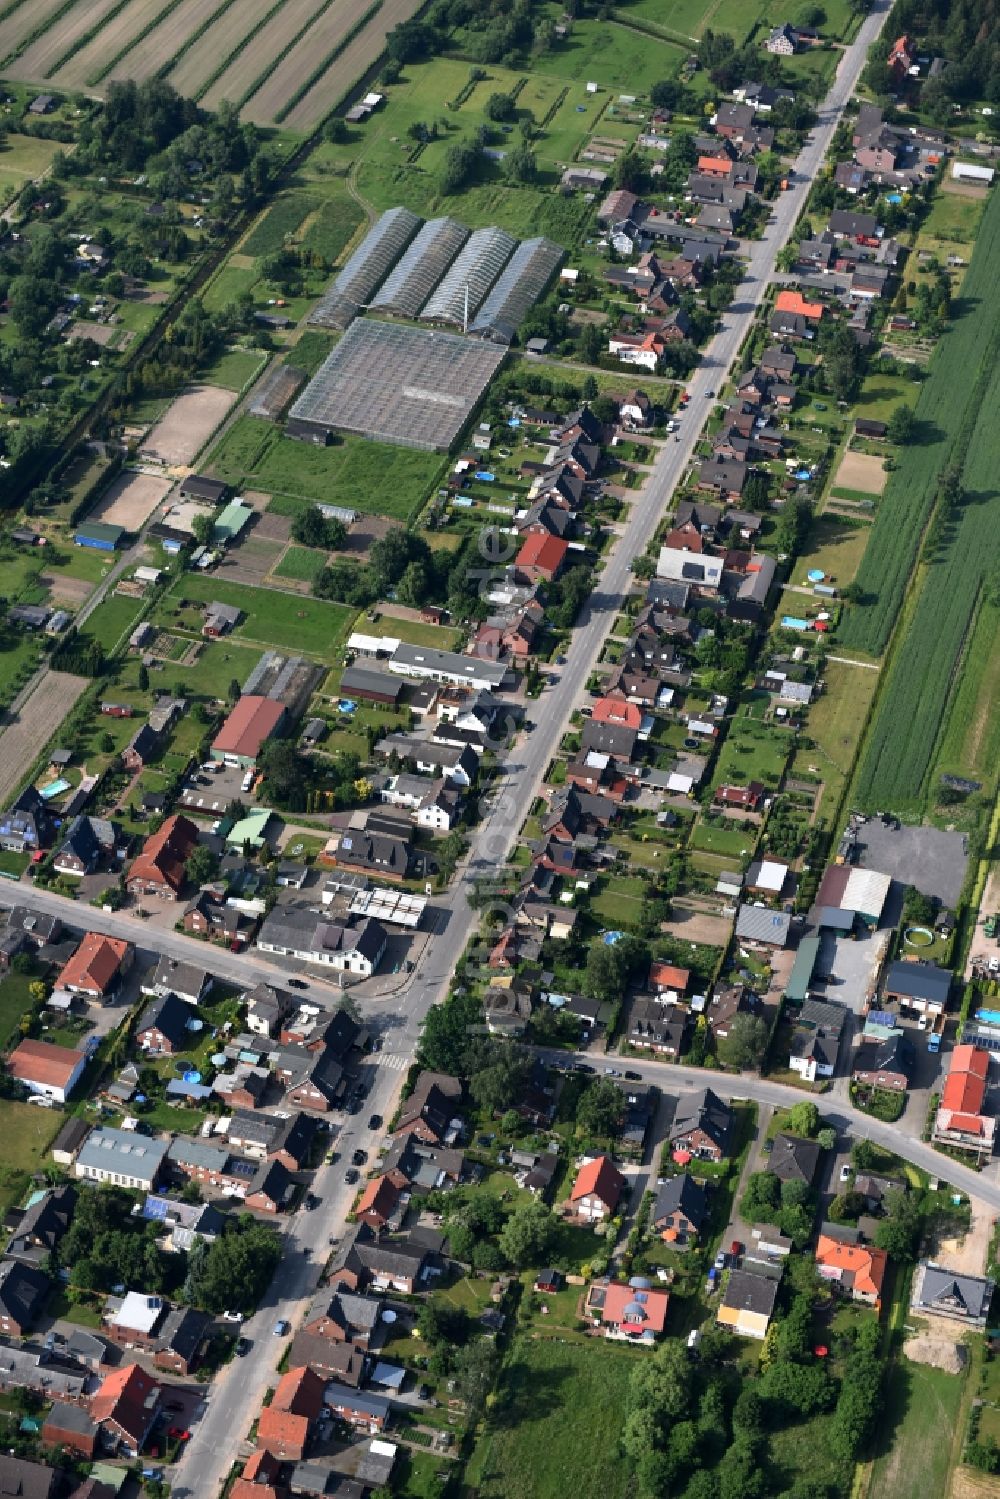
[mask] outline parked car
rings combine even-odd
[[[238,1357],[244,1357],[252,1346],[251,1342],[248,1338],[241,1336],[237,1341],[235,1347],[235,1352]]]
[[[355,1166],[360,1166],[366,1163],[367,1159],[367,1153],[364,1149],[359,1147],[352,1153],[352,1164]]]
[[[359,1179],[359,1171],[353,1168],[349,1168],[345,1174],[345,1182],[349,1185],[353,1185],[357,1183]]]
[[[726,1267],[727,1257],[725,1251],[720,1249],[715,1258],[714,1263],[714,1268],[720,1271]]]
[[[223,1319],[229,1322],[239,1324],[244,1320],[242,1312],[227,1310],[223,1314]]]
[[[296,978],[289,978],[287,981],[290,987],[302,990],[307,989],[309,986],[307,982]]]
[[[848,1182],[851,1178],[853,1173],[850,1163],[846,1163],[842,1165],[839,1176],[839,1180],[841,1184]]]
[[[279,1319],[275,1324],[273,1328],[273,1336],[279,1337],[286,1336],[290,1330],[290,1323],[285,1319]]]
[[[370,1116],[368,1123],[368,1128],[373,1131],[381,1129],[383,1122],[383,1117],[376,1113]]]

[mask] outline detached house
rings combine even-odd
[[[426,1143],[438,1145],[450,1143],[454,1136],[453,1127],[462,1096],[462,1085],[458,1079],[445,1074],[423,1071],[418,1077],[412,1093],[401,1106],[395,1132],[397,1136],[412,1135]]]
[[[689,1248],[696,1240],[708,1216],[709,1206],[705,1186],[687,1173],[682,1173],[667,1180],[659,1189],[651,1214],[651,1223],[663,1241],[672,1247],[681,1250]]]
[[[9,1057],[7,1067],[12,1077],[23,1085],[33,1096],[46,1097],[58,1103],[66,1103],[86,1067],[87,1053],[52,1043],[30,1039],[23,1039]]]
[[[569,1200],[576,1214],[588,1222],[602,1221],[613,1216],[626,1185],[626,1180],[605,1154],[585,1162],[581,1167],[572,1188]]]
[[[737,1335],[763,1340],[766,1336],[775,1307],[780,1282],[741,1270],[731,1270],[717,1314],[717,1322]]]
[[[668,1138],[675,1152],[683,1151],[702,1159],[720,1161],[729,1153],[733,1121],[732,1111],[709,1087],[681,1100],[678,1103]]]
[[[198,830],[190,820],[181,815],[174,815],[167,818],[158,831],[147,839],[140,854],[132,863],[127,879],[128,891],[135,896],[155,895],[168,900],[178,899],[185,882],[185,863],[198,844]]]
[[[819,1235],[815,1252],[815,1259],[819,1275],[824,1279],[835,1283],[855,1301],[861,1301],[879,1310],[888,1257],[884,1250],[858,1242],[852,1242],[858,1231],[850,1229],[845,1237],[832,1237],[824,1232]]]
[[[918,1264],[914,1277],[910,1305],[913,1312],[940,1316],[972,1326],[985,1327],[996,1284],[988,1278],[957,1273],[925,1260]]]
[[[121,978],[131,965],[135,949],[126,941],[92,932],[87,932],[59,975],[59,987],[93,1001],[105,1000],[117,988]]]
[[[300,1461],[304,1456],[311,1432],[323,1412],[325,1380],[307,1366],[289,1370],[280,1380],[270,1404],[262,1410],[258,1423],[257,1444],[284,1461]]]
[[[99,1423],[106,1446],[126,1457],[137,1457],[142,1450],[159,1416],[161,1389],[157,1381],[137,1364],[133,1363],[114,1370],[105,1376],[98,1391],[92,1398],[90,1408],[92,1417]]]

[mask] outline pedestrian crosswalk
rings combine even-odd
[[[409,1065],[409,1059],[405,1056],[382,1052],[378,1059],[379,1065],[394,1071],[404,1071]]]

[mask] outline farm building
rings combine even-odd
[[[338,329],[346,328],[375,293],[416,234],[422,222],[421,218],[404,207],[395,207],[382,215],[357,248],[306,320],[311,326]]]
[[[952,176],[954,180],[978,185],[987,186],[991,184],[995,175],[995,169],[978,164],[962,161],[954,161],[952,165]]]
[[[422,320],[448,323],[463,327],[477,313],[490,289],[510,259],[517,245],[517,240],[506,231],[496,226],[475,230],[421,313]]]
[[[199,474],[192,474],[181,482],[179,493],[182,499],[189,499],[200,500],[213,504],[219,503],[224,497],[227,487],[225,483]]]
[[[521,242],[489,293],[470,327],[470,332],[498,343],[509,344],[513,339],[520,322],[543,293],[563,256],[562,247],[542,236]]]
[[[819,888],[818,903],[821,908],[854,913],[870,928],[878,927],[892,884],[891,877],[874,870],[837,865],[828,867]]]
[[[81,523],[73,533],[73,542],[78,546],[110,552],[114,552],[125,534],[124,528],[116,525],[94,521]]]
[[[446,452],[462,429],[503,358],[503,351],[456,335],[364,319],[353,323],[292,407],[286,426],[287,435],[324,446],[335,429],[377,440],[430,452]]]
[[[245,694],[238,700],[212,744],[211,752],[214,759],[245,768],[254,767],[264,743],[276,733],[285,721],[286,713],[283,705],[268,698]]]
[[[234,498],[219,514],[215,519],[212,534],[213,541],[229,543],[238,537],[254,515],[253,508]]]
[[[416,318],[455,258],[469,239],[470,230],[450,217],[439,217],[425,223],[370,305],[372,310],[407,318]]]
[[[266,697],[282,704],[294,715],[302,712],[323,674],[322,667],[299,656],[287,657],[275,651],[264,652],[242,686],[243,694]]]
[[[340,691],[342,696],[397,707],[402,693],[404,684],[385,673],[362,667],[353,666],[345,669],[341,678]]]
[[[306,378],[304,371],[286,364],[278,364],[272,366],[257,385],[247,407],[248,414],[272,421],[278,420],[302,387]]]

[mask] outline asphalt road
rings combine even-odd
[[[364,985],[351,991],[365,1014],[384,1030],[385,1049],[375,1060],[396,1064],[375,1066],[372,1092],[363,1112],[344,1123],[347,1155],[359,1144],[370,1151],[376,1142],[364,1127],[368,1112],[390,1117],[404,1073],[400,1068],[411,1059],[424,1015],[443,996],[480,919],[465,900],[472,879],[503,864],[601,650],[606,635],[631,585],[631,560],[645,550],[688,463],[711,407],[710,394],[720,388],[745,338],[832,137],[840,112],[850,97],[888,7],[880,0],[845,53],[813,132],[790,174],[790,188],[778,197],[763,239],[749,243],[745,277],[700,365],[686,384],[692,399],[676,443],[665,443],[616,543],[605,562],[575,630],[567,662],[555,684],[529,709],[537,727],[519,738],[504,769],[502,790],[488,799],[467,856],[447,897],[439,904],[438,933],[428,945],[408,986],[387,1000],[365,997]],[[244,1329],[253,1346],[245,1357],[234,1361],[212,1385],[205,1413],[172,1476],[173,1499],[201,1499],[218,1491],[227,1476],[286,1344],[271,1332],[280,1314],[294,1326],[318,1280],[332,1237],[342,1232],[354,1192],[343,1184],[343,1163],[321,1170],[315,1189],[323,1203],[313,1213],[300,1212],[288,1227],[286,1252],[262,1308]],[[156,928],[124,913],[108,914],[89,908],[84,921],[94,929],[129,938],[143,948],[153,939],[159,952],[199,962],[237,983],[281,979],[281,968],[248,955],[228,954]],[[712,1084],[722,1094],[781,1104],[802,1097],[794,1090],[756,1078],[739,1079],[671,1069],[667,1089],[672,1093]],[[69,924],[79,924],[83,911],[51,893],[19,886],[0,892],[0,901],[60,913]],[[899,1132],[836,1102],[837,1123],[899,1150]],[[1000,1190],[949,1161],[949,1178],[1000,1209]],[[905,1141],[907,1158],[937,1174],[943,1159],[918,1141]],[[664,1082],[664,1064],[634,1064],[649,1079]],[[336,988],[321,982],[310,984],[311,997],[325,995],[335,1004]]]

